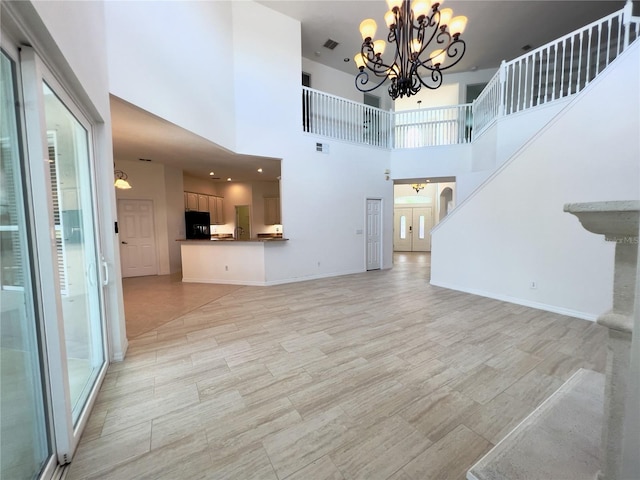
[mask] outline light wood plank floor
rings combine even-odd
[[[264,479],[313,480],[336,479],[399,480],[464,479],[466,470],[580,367],[604,371],[606,331],[594,323],[429,286],[429,255],[397,255],[394,269],[265,288],[245,286],[131,340],[126,361],[111,366],[67,477],[71,479]]]

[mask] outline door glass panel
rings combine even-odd
[[[95,224],[87,131],[46,84],[43,84],[50,174],[51,200],[53,204],[60,290],[67,362],[66,366],[69,383],[73,420],[75,424],[96,380],[104,360],[98,259],[94,229]]]
[[[42,363],[34,301],[31,285],[30,266],[22,188],[21,157],[16,109],[15,64],[1,52],[0,85],[0,269],[0,437],[0,478],[21,480],[34,478],[38,476],[51,453],[43,392]]]
[[[424,239],[425,237],[425,217],[422,215],[420,215],[419,218],[419,239]]]
[[[406,239],[406,216],[402,215],[400,218],[400,239]]]

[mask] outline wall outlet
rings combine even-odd
[[[537,282],[532,280],[531,282],[530,280],[530,289],[537,289]]]

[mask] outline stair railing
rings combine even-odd
[[[470,143],[471,139],[472,121],[471,104],[419,109],[395,112],[394,117],[394,144],[395,148],[417,148],[429,146],[438,146]]]
[[[539,105],[570,96],[582,90],[628,46],[638,35],[638,19],[632,17],[630,0],[622,10],[613,13],[582,28],[540,47],[502,65],[505,82],[503,102],[505,116]]]
[[[474,137],[478,136],[496,119],[503,114],[502,109],[503,103],[502,98],[502,94],[504,86],[502,75],[504,71],[504,61],[501,67],[480,94],[474,101],[472,105],[473,117],[473,133]]]
[[[385,148],[391,148],[391,113],[383,110],[309,88],[304,86],[302,90],[303,124],[303,131],[342,140]]]
[[[633,42],[640,36],[640,17],[632,17],[632,1],[628,0],[624,8],[586,26],[501,65],[498,71],[472,105],[464,105],[407,111],[389,112],[312,89],[303,86],[303,130],[309,133],[385,148],[410,148],[467,143],[481,134],[500,117],[574,95],[583,89]]]

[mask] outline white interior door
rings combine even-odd
[[[118,204],[119,231],[122,277],[157,275],[158,271],[155,238],[153,201],[149,200],[131,200],[119,199]]]
[[[382,201],[379,199],[367,199],[367,245],[366,249],[367,253],[367,270],[381,269],[381,248],[382,236],[381,232],[382,228],[381,223],[382,219],[381,208]]]

